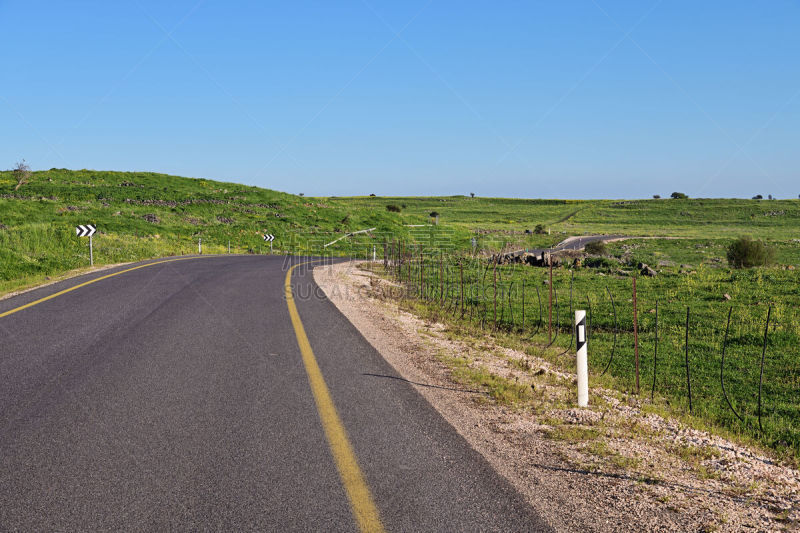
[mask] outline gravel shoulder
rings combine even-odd
[[[327,296],[397,371],[397,378],[410,382],[478,452],[525,497],[532,507],[558,531],[784,531],[800,529],[800,471],[775,462],[767,455],[652,412],[643,401],[612,391],[592,388],[590,409],[577,409],[574,400],[574,375],[556,369],[543,359],[499,345],[489,334],[478,337],[454,333],[445,323],[427,322],[403,309],[390,295],[397,287],[352,263],[314,267],[314,279]],[[467,361],[466,367],[530,389],[523,405],[503,405],[491,399],[481,387],[466,385],[453,361]]]

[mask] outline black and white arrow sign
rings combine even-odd
[[[263,239],[268,242],[272,242],[275,238],[275,236],[271,234],[265,234],[267,235],[263,235]]]
[[[82,237],[91,237],[96,231],[96,226],[88,224],[86,225],[80,225],[76,227],[76,232],[77,236]]]

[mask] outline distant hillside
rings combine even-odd
[[[267,232],[276,235],[274,250],[308,251],[351,231],[374,227],[383,232],[403,232],[402,217],[383,208],[358,208],[239,184],[150,173],[53,169],[32,173],[29,180],[18,188],[12,171],[0,171],[0,290],[40,280],[45,276],[88,265],[88,240],[75,236],[75,225],[91,223],[99,228],[94,240],[95,260],[97,264],[122,262],[167,255],[197,253],[197,239],[202,237],[205,253],[225,253],[229,242],[234,253],[261,253],[269,248],[260,236]],[[360,253],[369,237],[365,235],[353,242],[346,238],[329,249],[335,253],[342,253],[357,245]]]

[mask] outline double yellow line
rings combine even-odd
[[[291,283],[291,276],[294,269],[307,263],[292,266],[288,271],[285,280],[285,294],[290,315],[310,385],[327,440],[349,500],[351,508],[361,532],[384,532],[377,508],[359,466],[345,429],[340,419],[309,342],[295,304]]]

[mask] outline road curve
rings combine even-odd
[[[232,530],[355,531],[382,528],[388,531],[544,531],[550,528],[408,383],[390,378],[394,371],[314,285],[308,265],[298,266],[288,279],[298,317],[330,401],[379,522],[363,522],[348,486],[352,471],[340,465],[336,441],[326,427],[331,414],[321,402],[284,293],[287,267],[307,259],[270,256],[207,256],[125,268],[79,277],[0,301],[0,530]]]

